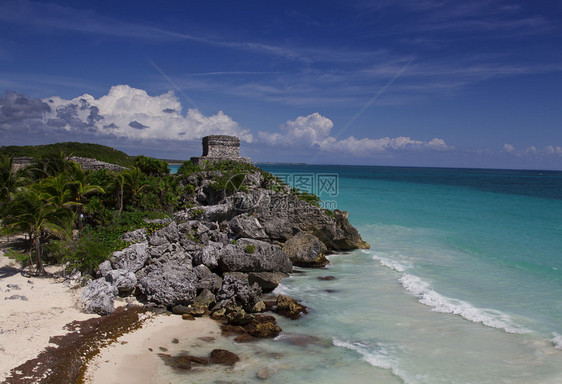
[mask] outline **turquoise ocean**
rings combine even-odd
[[[278,319],[284,333],[276,339],[246,345],[222,340],[223,346],[239,354],[243,360],[232,370],[219,370],[198,374],[178,375],[162,367],[162,375],[171,382],[222,382],[237,383],[262,382],[255,373],[266,366],[273,373],[267,382],[344,383],[348,381],[370,383],[562,383],[562,172],[537,171],[260,164],[261,168],[319,194],[327,207],[348,211],[350,220],[372,249],[331,254],[329,267],[322,269],[298,269],[277,288],[276,293],[283,293],[302,301],[310,308],[310,313],[299,320]],[[332,281],[318,278],[332,275]]]

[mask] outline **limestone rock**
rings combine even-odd
[[[279,295],[277,298],[277,313],[281,315],[289,318],[294,320],[300,318],[304,314],[308,313],[306,306],[300,304],[295,300],[287,296],[283,295]]]
[[[231,230],[237,237],[257,239],[260,240],[267,239],[268,237],[263,227],[260,223],[256,217],[247,214],[243,214],[233,218],[228,224]]]
[[[5,298],[5,300],[17,300],[28,301],[28,298],[26,296],[22,295],[12,295],[10,296]]]
[[[178,241],[179,237],[178,227],[175,222],[172,223],[165,227],[153,233],[149,238],[149,244],[152,246],[156,246],[169,243],[174,243]]]
[[[258,379],[266,380],[272,377],[275,372],[275,371],[272,367],[268,366],[259,370],[256,375]]]
[[[193,307],[182,305],[177,305],[172,307],[172,313],[178,315],[184,315],[186,314],[195,317],[200,317],[204,315],[206,311],[204,308],[198,307]]]
[[[132,272],[122,269],[118,269],[109,271],[105,276],[105,280],[113,286],[117,288],[119,294],[130,294],[133,290],[137,284],[137,280],[136,275]]]
[[[272,338],[276,337],[280,334],[282,330],[277,324],[275,318],[272,316],[260,315],[256,315],[254,321],[245,327],[250,335],[255,337],[262,338]]]
[[[193,268],[193,272],[194,272],[196,276],[195,287],[198,291],[201,290],[208,290],[212,292],[217,292],[222,286],[222,279],[217,275],[211,272],[205,265],[201,264]]]
[[[110,260],[112,265],[114,269],[122,269],[130,271],[135,273],[142,268],[148,259],[149,255],[147,251],[148,242],[144,241],[144,242],[133,244],[121,251],[114,252]]]
[[[313,234],[327,247],[328,251],[336,250],[341,251],[369,247],[368,243],[363,241],[355,228],[349,224],[346,213],[338,210],[329,213],[320,207],[316,207],[299,199],[295,196],[281,193],[271,193],[267,199],[263,199],[253,212],[264,228],[270,239],[283,242],[292,237],[295,233],[304,232]]]
[[[122,235],[121,238],[123,240],[130,243],[137,243],[142,242],[147,240],[146,234],[147,235],[145,227],[134,231],[128,232]]]
[[[113,270],[110,260],[105,260],[107,261],[102,262],[98,267],[96,274],[99,277],[105,277],[109,271]]]
[[[280,283],[283,278],[289,276],[287,273],[279,272],[253,272],[248,274],[248,282],[251,284],[256,283],[262,288],[263,292],[270,292],[276,288]]]
[[[217,299],[219,302],[227,302],[233,299],[240,303],[245,311],[251,311],[255,304],[260,300],[260,296],[262,292],[258,285],[254,284],[251,286],[246,282],[231,276],[225,276],[223,280],[223,284],[217,295]]]
[[[180,304],[185,305],[191,304],[196,294],[196,289],[194,283],[197,278],[195,274],[191,269],[191,265],[186,259],[162,257],[156,260],[141,271],[137,273],[140,291],[146,296],[148,301],[167,306],[172,306]]]
[[[233,365],[240,360],[236,354],[224,349],[213,349],[210,355],[209,362],[212,364]]]
[[[114,312],[114,300],[118,293],[117,287],[106,281],[105,278],[100,278],[89,282],[82,292],[82,301],[84,306],[84,310],[89,313],[96,313],[101,315],[105,315]]]
[[[193,265],[204,265],[210,269],[215,269],[218,265],[218,259],[220,256],[220,252],[223,246],[221,243],[210,242],[204,246],[197,251],[193,253]]]
[[[236,244],[231,244],[227,245],[221,249],[221,255],[219,261],[219,266],[223,272],[233,271],[244,272],[283,272],[288,273],[292,271],[292,265],[287,255],[283,252],[279,246],[262,241],[250,239],[239,239]]]
[[[214,294],[209,290],[208,289],[204,289],[201,293],[200,292],[194,300],[193,306],[196,307],[205,308],[209,308],[216,303],[216,298]]]
[[[300,232],[283,244],[283,250],[289,257],[293,265],[304,267],[323,267],[329,263],[325,256],[327,249],[325,245],[315,236],[304,232]]]

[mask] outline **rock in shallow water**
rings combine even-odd
[[[238,356],[234,353],[227,350],[221,349],[215,349],[211,351],[209,362],[213,364],[233,365],[240,360]]]
[[[258,371],[256,375],[258,379],[266,380],[272,377],[275,372],[275,371],[272,367],[266,366],[268,367],[263,368]]]
[[[327,248],[316,236],[307,233],[301,232],[295,236],[288,240],[283,246],[283,250],[289,257],[293,265],[304,267],[323,267],[329,263],[325,256]]]
[[[300,304],[295,300],[287,296],[283,295],[279,295],[277,298],[277,313],[281,315],[294,320],[300,318],[304,314],[308,313],[306,306]]]

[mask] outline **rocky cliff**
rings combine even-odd
[[[165,222],[165,227],[151,234],[144,229],[124,234],[123,239],[132,244],[99,266],[96,279],[89,283],[82,294],[87,311],[103,314],[113,312],[113,300],[118,296],[134,295],[147,305],[165,308],[175,313],[197,315],[208,313],[241,323],[251,313],[264,311],[266,307],[260,298],[262,292],[272,291],[292,270],[294,265],[309,267],[320,267],[329,263],[324,254],[370,247],[350,224],[346,212],[325,210],[308,202],[270,175],[252,166],[247,166],[243,172],[222,171],[198,172],[185,176],[182,182],[193,185],[192,207],[176,214],[174,218]]]

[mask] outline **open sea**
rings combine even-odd
[[[279,176],[293,186],[319,194],[326,207],[348,211],[350,221],[371,245],[371,249],[331,254],[329,267],[322,269],[299,269],[275,290],[303,301],[311,313],[296,321],[279,318],[284,333],[278,339],[243,345],[222,341],[224,347],[238,353],[243,360],[233,369],[179,375],[162,367],[162,377],[174,383],[240,383],[263,382],[255,373],[265,367],[272,373],[268,383],[304,382],[309,383],[479,383],[547,384],[562,383],[562,172],[347,166],[258,164],[262,168]],[[334,280],[320,280],[320,276],[333,276]]]

